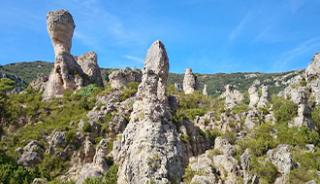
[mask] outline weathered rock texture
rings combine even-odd
[[[166,86],[168,75],[169,66],[168,59],[164,45],[160,41],[156,41],[152,45],[147,54],[144,67],[142,81],[138,88],[137,99],[134,104],[130,121],[123,133],[121,142],[115,143],[113,152],[115,160],[119,163],[118,180],[119,184],[131,183],[131,184],[179,182],[183,174],[184,167],[182,145],[179,139],[175,126],[170,122],[171,117],[166,94]]]
[[[19,164],[21,164],[26,167],[30,167],[34,166],[39,163],[40,163],[43,158],[44,151],[44,147],[37,141],[31,141],[23,148],[22,153],[18,161]]]
[[[43,94],[44,99],[49,99],[53,97],[58,97],[62,96],[65,90],[75,90],[87,85],[93,83],[97,84],[99,86],[103,86],[100,70],[97,63],[97,57],[94,52],[90,52],[83,55],[79,57],[75,57],[71,55],[70,51],[72,44],[72,38],[75,26],[72,16],[68,11],[64,10],[50,11],[47,16],[47,27],[49,35],[52,41],[53,46],[55,55],[55,59],[54,68],[49,77],[49,81],[48,81]]]
[[[203,88],[202,94],[206,96],[208,96],[207,87],[206,83]]]
[[[261,95],[259,101],[257,105],[258,108],[262,108],[266,107],[269,101],[269,90],[268,86],[264,85],[262,86],[261,87]]]
[[[133,70],[129,68],[125,68],[127,69],[122,69],[115,71],[112,72],[109,76],[110,83],[112,88],[115,89],[119,89],[125,86],[127,86],[128,83],[133,82],[141,82],[142,74],[140,70]]]
[[[190,94],[194,93],[197,88],[197,77],[192,73],[192,69],[191,68],[187,68],[185,72],[185,73],[183,81],[183,90],[185,94]]]
[[[193,176],[191,183],[201,183],[207,184],[224,183],[229,184],[233,183],[237,183],[237,178],[241,175],[240,170],[240,166],[237,160],[233,156],[235,153],[235,147],[230,144],[227,140],[220,137],[215,139],[215,149],[206,151],[204,154],[197,156],[199,157],[194,157],[190,158],[189,167],[196,175]]]
[[[231,109],[238,104],[240,104],[244,98],[242,93],[234,88],[234,86],[230,85],[226,85],[225,87],[225,91],[222,97],[225,97],[225,108],[227,109]]]

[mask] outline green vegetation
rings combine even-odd
[[[38,177],[40,175],[38,171],[35,169],[27,169],[17,164],[14,159],[8,156],[4,153],[0,151],[0,183],[7,184],[28,184],[32,182],[34,178]]]
[[[274,115],[278,123],[287,123],[294,117],[296,117],[298,108],[297,105],[292,102],[292,101],[281,98],[282,97],[273,96],[272,99],[273,109]]]
[[[137,93],[139,83],[137,82],[132,82],[128,83],[127,87],[123,87],[125,88],[121,91],[120,100],[121,101],[123,101],[128,98],[131,97],[136,94],[136,91]]]
[[[118,166],[116,165],[112,165],[104,175],[100,177],[97,177],[86,179],[87,180],[83,183],[86,184],[115,184],[117,182],[117,178]]]

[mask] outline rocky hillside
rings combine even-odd
[[[210,95],[217,96],[221,94],[224,90],[224,85],[231,84],[236,86],[240,91],[245,92],[250,86],[254,80],[258,80],[270,86],[271,93],[274,94],[278,92],[282,89],[287,85],[288,81],[296,75],[302,73],[300,69],[299,71],[294,71],[279,73],[257,73],[259,72],[251,73],[233,73],[201,74],[197,73],[199,83],[198,87],[200,91],[206,83],[209,96]],[[44,75],[48,76],[54,65],[51,63],[40,61],[36,61],[34,62],[24,62],[14,63],[6,65],[0,66],[0,73],[14,75],[18,77],[24,81],[24,83],[28,84],[32,81],[36,80],[40,76]],[[182,84],[184,75],[170,72],[168,82],[171,86],[176,83]],[[119,69],[111,69],[101,68],[102,78],[108,81],[110,72]]]
[[[298,183],[315,184],[320,182],[320,54],[315,55],[311,63],[305,70],[278,74],[243,73],[206,75],[193,73],[189,67],[184,74],[169,74],[169,57],[164,44],[158,40],[152,44],[146,54],[143,70],[124,69],[107,71],[107,80],[101,82],[103,73],[98,66],[94,51],[80,56],[73,56],[70,50],[74,23],[71,14],[64,10],[49,12],[47,19],[48,31],[54,46],[55,54],[55,64],[37,63],[43,67],[48,67],[48,73],[41,69],[29,70],[37,73],[30,75],[21,71],[21,78],[29,77],[30,85],[21,92],[9,93],[15,86],[16,80],[5,75],[0,80],[0,183],[9,184],[23,184],[27,183],[40,184],[101,184],[229,184],[261,184],[272,183],[277,184]],[[35,63],[23,63],[3,66],[1,71],[14,72],[13,68],[24,68]]]

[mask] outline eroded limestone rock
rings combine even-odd
[[[169,66],[168,59],[164,45],[160,41],[156,41],[152,45],[147,54],[144,67],[142,81],[138,88],[137,99],[133,106],[133,111],[131,115],[130,121],[122,135],[121,142],[114,144],[113,154],[115,161],[119,164],[118,179],[118,184],[133,183],[131,184],[149,183],[158,183],[179,182],[183,174],[184,167],[182,145],[178,137],[175,127],[170,121],[171,117],[167,100],[166,91],[166,86],[168,75]]]
[[[23,148],[22,153],[18,161],[19,164],[21,164],[26,167],[30,167],[34,166],[39,163],[40,163],[43,158],[44,151],[44,147],[39,143],[41,142],[36,141],[32,140],[34,141],[31,141]]]
[[[225,108],[227,109],[231,109],[238,104],[240,104],[244,98],[242,93],[240,91],[236,90],[234,86],[230,85],[226,85],[224,94],[222,94],[222,97],[225,97]]]
[[[208,96],[207,87],[206,83],[203,88],[202,94],[206,96]]]
[[[197,77],[192,73],[192,69],[191,68],[187,68],[185,72],[183,83],[183,90],[185,94],[190,94],[194,93],[197,88]]]
[[[79,89],[84,86],[94,83],[99,86],[103,86],[102,81],[100,70],[96,61],[97,57],[95,53],[93,52],[86,53],[85,55],[79,57],[75,57],[71,55],[70,51],[72,44],[72,38],[75,26],[72,16],[68,11],[64,10],[50,11],[47,16],[47,27],[49,35],[52,41],[53,49],[54,47],[55,58],[54,67],[50,75],[43,94],[44,100],[49,99],[55,97],[61,97],[65,90],[75,90]]]
[[[127,86],[128,83],[133,82],[141,82],[142,74],[140,70],[133,70],[129,68],[125,68],[127,69],[122,69],[115,71],[112,72],[109,76],[110,83],[112,88],[115,89],[119,89],[123,87]]]

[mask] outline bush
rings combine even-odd
[[[316,106],[311,113],[313,121],[315,124],[315,125],[318,129],[319,131],[320,129],[320,106]]]
[[[273,109],[274,115],[277,121],[277,122],[286,123],[292,119],[293,118],[297,116],[297,112],[298,108],[297,105],[292,102],[292,101],[284,99],[280,97],[274,96],[272,99]]]
[[[253,157],[250,162],[251,170],[251,172],[257,175],[260,179],[260,183],[266,183],[264,184],[273,183],[277,177],[278,172],[277,171],[276,167],[269,161],[266,161],[264,157],[259,158],[255,157]]]
[[[121,92],[120,98],[120,102],[121,101],[127,100],[126,99],[131,97],[136,94],[138,89],[139,83],[137,82],[131,82],[129,83],[128,84],[126,88],[125,86]]]
[[[39,177],[39,173],[37,170],[33,169],[34,170],[27,169],[22,166],[19,166],[12,158],[7,156],[4,152],[0,152],[0,183],[9,184],[27,184],[32,182],[34,178]]]
[[[253,154],[257,156],[261,156],[267,152],[270,149],[274,148],[277,144],[276,139],[270,134],[274,133],[275,130],[272,125],[271,125],[267,123],[266,124],[262,124],[261,126],[255,128],[247,137],[240,141],[239,140],[239,144],[242,150],[244,150],[248,147],[252,152]]]

